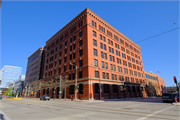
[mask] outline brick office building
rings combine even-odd
[[[100,80],[102,92],[101,93],[102,97],[107,98],[114,98],[137,97],[146,97],[147,95],[145,75],[144,70],[141,53],[141,48],[131,40],[117,30],[93,12],[87,8],[83,11],[70,22],[47,41],[45,46],[46,52],[45,59],[43,80],[48,81],[53,79],[57,84],[59,83],[58,78],[59,75],[68,76],[66,79],[67,83],[66,86],[66,97],[69,98],[74,95],[75,85],[76,71],[75,66],[78,67],[77,71],[78,93],[78,98],[87,99],[99,99],[99,78]],[[41,95],[49,93],[51,97],[59,98],[59,87],[54,88],[50,89],[47,87],[46,89],[42,90]]]
[[[32,87],[30,84],[31,83],[34,81],[35,81],[39,80],[43,78],[44,60],[44,47],[41,47],[33,53],[28,59],[26,74],[25,83],[24,83],[25,85],[23,90],[23,94],[22,95],[27,97],[31,97],[35,95],[34,94],[36,92],[35,90],[33,94],[31,94],[30,93],[32,90],[33,92]],[[41,95],[37,95],[38,97]],[[24,94],[25,93],[27,94]]]

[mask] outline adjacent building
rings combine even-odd
[[[20,67],[5,65],[4,66],[1,70],[0,72],[1,82],[1,86],[4,87],[5,87],[8,82],[12,82],[17,79],[18,79],[21,74],[22,70],[22,68]]]
[[[30,68],[36,67],[35,60],[33,62],[30,62],[30,58],[36,54],[39,50],[34,53],[33,55],[28,58],[28,65],[26,75],[26,79],[25,83],[32,82],[38,79],[38,78],[42,80],[47,82],[52,81],[55,83],[59,84],[59,75],[66,76],[66,87],[62,87],[60,90],[58,86],[52,88],[46,84],[48,86],[43,89],[37,91],[35,98],[43,95],[44,94],[50,94],[50,98],[51,97],[59,98],[59,90],[62,91],[62,96],[69,98],[75,94],[76,89],[78,98],[87,99],[99,99],[101,90],[101,96],[105,98],[119,98],[142,97],[147,97],[147,87],[146,89],[147,82],[146,82],[144,69],[141,52],[141,47],[139,46],[108,23],[101,18],[89,9],[87,8],[83,11],[59,31],[46,42],[45,51],[45,55],[44,62],[40,65],[44,65],[44,69],[38,69],[39,71],[43,77],[34,77],[35,71],[30,74]],[[75,86],[76,76],[77,74],[77,82],[78,86]],[[40,62],[36,62],[38,66]]]
[[[33,53],[28,59],[26,74],[25,84],[26,86],[24,88],[24,93],[28,93],[24,96],[29,96],[31,91],[30,92],[31,85],[28,84],[34,81],[36,81],[43,78],[44,66],[44,53],[45,55],[44,47],[41,47]],[[30,90],[25,89],[27,88]]]
[[[158,74],[152,73],[151,71],[149,72],[145,72],[146,79],[147,83],[147,90],[148,96],[155,96],[162,95],[162,94],[167,92],[166,89],[165,83],[163,78],[161,78]]]

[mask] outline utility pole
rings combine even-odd
[[[100,66],[99,68],[99,88],[100,100],[102,100],[101,97],[101,89],[100,76]]]
[[[61,100],[61,74],[60,76],[60,81],[59,94],[59,100]]]

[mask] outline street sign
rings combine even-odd
[[[100,92],[102,92],[102,89],[100,89]]]
[[[59,93],[62,93],[62,91],[59,91]]]

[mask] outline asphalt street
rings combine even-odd
[[[123,99],[119,100],[117,99],[111,100],[113,99],[105,100],[104,102],[94,101],[76,101],[52,99],[49,101],[41,101],[38,99],[26,98],[20,99],[22,100],[4,99],[0,100],[0,119],[1,117],[5,120],[93,120],[114,120],[118,119],[127,120],[180,120],[180,106],[176,106],[171,104],[172,103],[162,103],[162,101],[160,97],[158,98],[143,98],[127,99]]]

